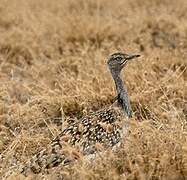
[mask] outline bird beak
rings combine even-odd
[[[131,60],[135,58],[140,57],[140,55],[139,54],[135,54],[133,55],[129,55],[124,58],[127,60]]]
[[[140,57],[140,55],[139,54],[136,54],[132,55],[126,55],[124,59],[122,64],[124,68],[125,65],[128,61],[138,57]]]

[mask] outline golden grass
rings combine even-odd
[[[1,0],[0,7],[0,78],[1,82],[0,89],[0,152],[2,157],[0,165],[0,176],[12,179],[25,179],[22,175],[13,173],[12,167],[27,161],[35,153],[45,147],[61,128],[61,121],[55,122],[53,117],[66,116],[79,118],[91,111],[96,110],[111,103],[115,95],[115,91],[111,77],[106,66],[106,62],[108,55],[116,51],[134,52],[142,54],[141,60],[129,63],[124,72],[135,116],[130,123],[130,134],[125,140],[124,146],[120,147],[118,151],[114,153],[108,151],[106,155],[96,160],[93,165],[85,164],[86,160],[80,160],[71,167],[66,168],[60,167],[50,170],[48,174],[30,175],[27,179],[59,179],[63,177],[67,179],[171,179],[185,179],[187,175],[187,91],[187,21],[187,4],[185,0],[157,0],[153,1],[145,0],[92,0],[85,1],[81,0],[60,0],[50,1],[34,0],[30,1],[20,0],[5,1]]]

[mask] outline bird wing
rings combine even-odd
[[[87,155],[95,153],[98,149],[102,149],[102,147],[110,147],[116,145],[120,140],[120,131],[121,127],[120,123],[122,118],[121,110],[120,112],[118,108],[111,106],[111,107],[97,111],[86,116],[79,120],[69,124],[64,129],[56,138],[54,138],[50,145],[46,148],[38,153],[30,159],[28,163],[22,168],[22,173],[25,174],[30,170],[35,173],[38,173],[46,169],[57,166],[60,164],[64,165],[68,164],[82,155]]]

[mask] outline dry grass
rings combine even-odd
[[[28,179],[60,179],[64,177],[68,179],[153,179],[174,179],[178,180],[187,178],[187,62],[187,4],[185,0],[157,0],[153,1],[145,0],[93,0],[62,0],[49,1],[35,0],[30,1],[20,0],[5,1],[1,0],[0,7],[0,78],[1,82],[0,89],[0,153],[4,158],[0,164],[0,177],[8,177],[11,172],[11,168],[26,161],[36,152],[46,146],[57,133],[61,127],[61,122],[57,122],[52,119],[63,115],[80,118],[84,114],[110,104],[115,95],[112,79],[106,67],[106,57],[114,51],[139,52],[143,55],[141,60],[129,64],[124,73],[135,114],[130,127],[131,132],[125,141],[124,145],[116,153],[106,152],[108,154],[99,158],[93,166],[85,165],[84,159],[79,161],[73,166],[66,168],[60,167],[50,170],[48,174],[31,175]],[[25,179],[21,174],[12,174],[8,179]]]

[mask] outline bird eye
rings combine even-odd
[[[122,57],[117,57],[116,60],[120,62],[122,61]]]

